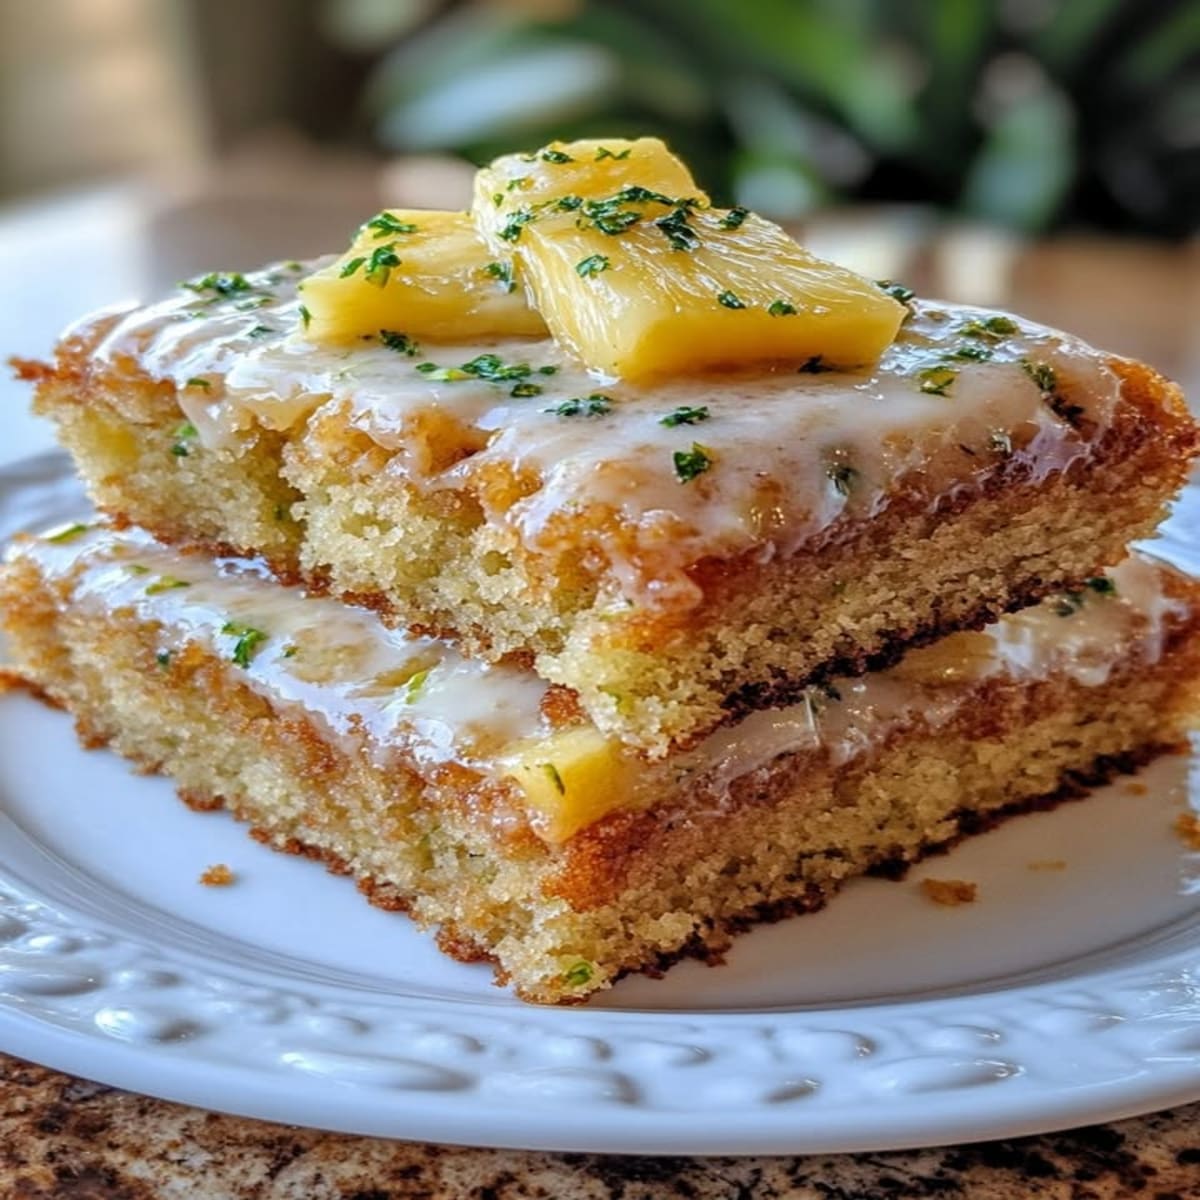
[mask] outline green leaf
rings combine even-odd
[[[979,154],[971,164],[962,187],[961,206],[973,216],[1031,230],[1045,225],[1056,212],[1074,177],[1073,117],[1067,100],[1054,89],[1048,88],[1016,101],[993,125]]]
[[[690,451],[676,451],[673,455],[673,462],[676,475],[680,482],[687,483],[693,480],[710,469],[713,463],[712,452],[706,447],[694,441]]]
[[[233,622],[226,622],[222,627],[221,632],[235,639],[231,660],[238,666],[244,669],[249,667],[253,658],[269,636],[265,631],[244,624]]]

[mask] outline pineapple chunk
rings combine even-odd
[[[562,842],[611,811],[629,802],[629,765],[623,758],[618,747],[591,726],[572,728],[520,745],[508,761],[508,773],[520,786],[533,813],[534,826],[540,836],[552,843]]]
[[[693,373],[706,368],[775,361],[801,364],[814,360],[832,368],[853,368],[873,363],[893,340],[905,315],[904,307],[871,282],[842,267],[812,256],[776,225],[740,209],[720,210],[675,203],[666,196],[646,199],[635,191],[632,199],[613,198],[567,213],[544,210],[518,230],[514,258],[550,331],[564,347],[590,367],[631,380]]]
[[[567,203],[609,197],[632,185],[674,197],[689,197],[706,206],[709,198],[699,190],[686,166],[657,138],[554,142],[533,153],[502,156],[476,173],[472,215],[480,233],[495,255],[512,256],[526,215],[546,210],[561,200]]]
[[[480,238],[468,214],[427,210],[387,210],[361,227],[350,249],[331,265],[306,278],[299,287],[306,313],[306,337],[318,342],[341,343],[390,331],[414,337],[454,340],[483,335],[545,335],[545,325],[539,314],[528,306],[524,290],[512,277],[513,264],[496,262]]]

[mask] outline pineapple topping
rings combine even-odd
[[[335,343],[388,334],[447,340],[465,340],[476,336],[545,335],[545,321],[527,303],[525,293],[514,277],[514,264],[491,256],[467,213],[420,210],[385,210],[361,227],[348,251],[332,264],[315,273],[299,285],[305,334],[313,341]]]
[[[593,824],[608,812],[629,805],[629,766],[617,747],[593,726],[578,726],[519,745],[509,760],[508,773],[521,787],[539,836],[552,843],[564,842],[581,829]]]
[[[635,381],[762,363],[821,364],[823,368],[855,368],[873,363],[893,340],[907,311],[901,302],[868,280],[810,254],[778,226],[740,208],[714,209],[681,161],[658,139],[559,141],[531,154],[503,156],[477,173],[471,214],[389,209],[363,226],[348,253],[304,282],[301,292],[306,335],[315,341],[340,342],[389,334],[445,340],[551,333],[564,349],[592,369]]]
[[[568,227],[578,219],[598,219],[604,227],[617,230],[629,222],[640,195],[654,193],[688,198],[691,203],[708,206],[708,197],[697,186],[686,166],[657,138],[631,140],[556,142],[534,153],[502,156],[476,173],[472,213],[479,232],[496,255],[513,257],[525,226],[565,214]],[[614,202],[614,197],[630,198]]]
[[[635,141],[554,143],[536,154],[504,156],[477,173],[473,213],[478,229],[496,255],[510,254],[555,339],[589,367],[631,380],[692,374],[701,369],[768,361],[806,362],[816,358],[828,367],[855,367],[874,362],[893,339],[906,313],[901,304],[855,273],[810,255],[779,227],[742,209],[714,209],[680,162],[656,138]]]

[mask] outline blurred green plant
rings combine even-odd
[[[356,50],[382,50],[363,96],[379,140],[391,150],[456,150],[479,162],[497,153],[563,136],[656,133],[685,155],[714,196],[786,218],[847,196],[882,202],[929,203],[1027,230],[1079,223],[1179,237],[1195,231],[1200,215],[1200,2],[1193,0],[521,0],[438,3],[433,0],[330,0],[326,25]]]

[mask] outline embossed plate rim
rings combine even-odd
[[[0,818],[0,1050],[131,1090],[251,1117],[357,1133],[455,1143],[554,1150],[689,1154],[821,1152],[888,1149],[1018,1135],[1126,1116],[1200,1097],[1200,919],[1189,917],[1159,930],[1146,946],[1122,945],[1021,981],[948,991],[944,996],[815,1008],[708,1011],[545,1010],[454,996],[387,995],[350,979],[289,974],[286,960],[253,964],[236,950],[206,957],[202,940],[189,949],[172,948],[132,917],[73,902],[53,857],[5,814]],[[52,455],[0,468],[0,499],[17,497],[29,523],[56,519],[66,483],[65,459]]]

